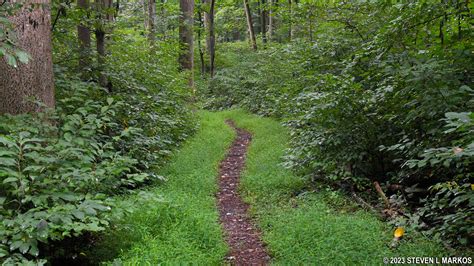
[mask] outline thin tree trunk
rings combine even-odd
[[[309,34],[310,40],[312,43],[313,39],[313,7],[310,7],[309,18],[308,17],[309,25]]]
[[[98,67],[97,69],[99,73],[99,83],[102,87],[107,88],[111,92],[111,84],[109,83],[107,75],[104,73],[105,69],[106,57],[106,38],[105,25],[108,21],[113,20],[113,15],[106,13],[106,9],[107,10],[112,7],[112,0],[99,0],[97,3],[97,7],[99,14],[99,19],[102,20],[100,25],[96,28],[95,32],[96,40],[96,44]]]
[[[104,72],[105,68],[105,59],[106,55],[105,42],[105,32],[101,29],[97,29],[95,32],[96,40],[97,60],[98,64],[99,78],[99,84],[103,87],[108,87],[108,81],[107,77]]]
[[[162,35],[162,39],[165,40],[167,39],[167,35],[168,25],[166,18],[167,18],[167,13],[165,3],[166,5],[166,0],[161,0],[160,9],[161,10],[160,27]]]
[[[148,29],[148,25],[149,21],[148,16],[149,18],[148,13],[148,0],[142,0],[144,16],[144,30],[147,31]]]
[[[274,0],[270,0],[270,7],[268,13],[268,31],[267,29],[268,41],[270,41],[271,42],[273,38],[273,34],[274,20],[273,7],[274,9]]]
[[[12,67],[6,62],[4,58],[0,58],[0,114],[4,113],[17,114],[28,112],[36,112],[44,110],[41,106],[27,99],[31,98],[35,99],[48,107],[54,108],[55,104],[52,59],[50,0],[29,0],[24,2],[24,6],[16,14],[8,19],[13,23],[17,38],[18,48],[28,53],[31,59],[27,64],[20,64],[16,67]]]
[[[118,16],[120,9],[120,0],[116,0],[115,6],[114,19],[113,17],[114,21]]]
[[[189,83],[190,87],[194,89],[193,64],[194,59],[193,44],[193,26],[194,4],[194,0],[180,0],[180,9],[181,11],[179,27],[179,34],[180,44],[183,50],[180,54],[179,59],[179,63],[182,70],[189,70],[190,72]]]
[[[257,50],[257,45],[253,28],[253,24],[252,20],[251,11],[249,5],[248,0],[244,0],[244,8],[246,16],[248,28],[249,38],[253,49],[256,50]]]
[[[210,12],[208,12],[204,11],[204,27],[206,30],[206,45],[207,53],[210,54],[210,39],[208,35],[209,34],[210,16]],[[207,5],[208,4],[210,0],[204,0],[202,1],[203,5]],[[209,7],[210,9],[210,6]]]
[[[202,13],[202,9],[198,11],[198,15],[199,25],[197,33],[198,35],[198,47],[200,58],[200,67],[201,77],[204,77],[205,73],[205,66],[204,55],[204,51],[202,47],[202,32],[204,28],[204,23]],[[201,4],[205,2],[203,1],[201,1]]]
[[[267,25],[266,12],[266,8],[265,6],[266,2],[265,0],[261,0],[260,14],[261,22],[261,26],[262,42],[265,44],[267,42],[267,38],[266,35],[267,31],[266,27]]]
[[[444,26],[446,19],[446,13],[443,14],[445,14],[441,19],[439,27],[439,35],[441,46],[444,46]],[[441,0],[441,4],[444,4],[444,0]]]
[[[208,35],[209,41],[209,45],[210,65],[210,72],[211,78],[214,77],[214,71],[215,65],[214,67],[215,61],[215,37],[214,20],[215,10],[214,12],[215,6],[215,0],[211,0],[210,4],[209,21],[209,31]]]
[[[290,42],[293,39],[294,35],[293,24],[292,26],[293,15],[292,0],[288,0],[289,10],[290,15],[289,26],[289,30],[288,34]]]
[[[148,0],[148,21],[149,33],[148,37],[150,42],[150,45],[153,47],[155,43],[156,37],[156,4],[155,0]]]
[[[87,80],[89,77],[89,71],[91,68],[91,60],[90,56],[91,42],[91,35],[90,30],[87,26],[81,23],[77,26],[79,45],[79,70],[82,76],[82,79]],[[89,4],[89,0],[78,0],[77,3],[78,7],[84,12],[88,14]]]

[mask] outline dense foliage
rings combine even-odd
[[[248,1],[246,17],[240,0],[172,1],[51,0],[51,25],[43,22],[44,36],[15,36],[16,16],[21,16],[28,27],[36,28],[38,21],[25,19],[33,9],[44,15],[50,0],[27,8],[18,1],[0,1],[0,66],[25,71],[12,77],[0,76],[10,86],[33,72],[37,78],[43,69],[20,68],[37,59],[27,53],[36,37],[49,46],[51,26],[53,51],[42,52],[53,55],[55,93],[54,110],[50,110],[33,95],[34,113],[13,115],[3,113],[24,113],[9,100],[23,100],[33,87],[28,84],[18,88],[18,97],[1,87],[2,103],[10,108],[0,114],[0,264],[44,264],[49,259],[67,259],[78,255],[68,253],[64,243],[82,236],[88,242],[96,232],[122,225],[135,218],[130,216],[118,222],[117,218],[127,211],[127,200],[117,201],[117,194],[136,194],[135,198],[155,205],[158,196],[136,191],[146,185],[165,180],[156,170],[196,128],[191,102],[199,95],[205,109],[224,109],[238,105],[255,113],[280,119],[291,133],[291,142],[285,158],[285,166],[293,170],[295,177],[284,182],[285,172],[275,175],[278,184],[292,190],[312,189],[322,183],[345,190],[368,206],[378,204],[393,224],[424,231],[452,247],[468,247],[473,243],[474,180],[474,41],[472,2],[463,0],[419,1],[368,1],[272,0]],[[137,223],[148,222],[150,212],[172,211],[159,214],[173,230],[167,231],[151,222],[156,235],[181,234],[175,247],[188,244],[184,239],[203,223],[192,215],[214,219],[213,198],[205,195],[210,216],[194,213],[201,203],[198,198],[187,208],[182,207],[191,194],[172,196],[179,189],[187,189],[189,179],[176,178],[182,165],[171,165],[176,180],[160,190],[174,202],[152,207]],[[219,241],[219,228],[206,222],[207,229],[192,237],[200,248],[186,255],[186,259],[218,242],[213,260],[218,261],[225,248]],[[141,236],[134,227],[123,242],[124,247]],[[222,143],[209,139],[202,141],[198,148],[210,141],[216,155],[221,153]],[[296,208],[295,215],[302,218],[299,228],[305,227],[309,218]],[[244,39],[256,31],[258,43],[249,45]],[[167,253],[164,240],[149,249]],[[376,192],[389,196],[389,203],[378,203]],[[212,175],[200,182],[212,191]],[[188,167],[214,172],[195,161]],[[174,213],[190,215],[177,224]],[[194,8],[194,30],[190,12],[179,13]],[[116,233],[123,234],[129,228],[122,226]],[[279,222],[282,233],[289,224]],[[197,158],[200,151],[194,150],[189,154]],[[273,165],[278,159],[270,156]],[[307,177],[303,183],[298,176]]]
[[[113,196],[122,193],[132,193],[135,188],[165,179],[155,173],[156,167],[161,165],[175,148],[194,131],[193,116],[187,106],[189,94],[185,77],[178,71],[176,59],[179,50],[173,41],[157,42],[153,50],[144,48],[148,46],[147,39],[138,32],[130,29],[129,19],[135,14],[128,8],[124,8],[127,16],[115,22],[114,34],[109,42],[106,71],[110,84],[109,88],[102,88],[95,82],[99,74],[99,63],[94,61],[87,81],[77,70],[78,51],[68,49],[76,40],[73,30],[81,15],[74,6],[61,5],[57,8],[68,7],[72,15],[61,18],[54,31],[54,53],[57,108],[46,112],[14,116],[6,115],[0,116],[0,218],[0,258],[7,264],[31,261],[44,264],[46,248],[48,243],[106,229],[114,217],[127,209],[118,209],[110,213],[111,208],[126,208],[115,205]],[[60,253],[64,258],[74,254]]]
[[[400,225],[410,224],[442,238],[452,245],[469,245],[472,241],[474,201],[471,184],[474,174],[473,140],[474,94],[472,83],[474,60],[472,52],[473,35],[469,7],[462,1],[443,1],[433,4],[426,1],[407,1],[393,5],[386,1],[355,1],[350,3],[326,4],[302,2],[294,12],[308,14],[308,8],[318,10],[313,22],[318,26],[310,36],[305,32],[312,20],[303,20],[298,24],[300,37],[287,44],[271,44],[257,53],[250,52],[245,43],[228,44],[220,49],[229,51],[217,65],[227,66],[219,71],[204,94],[209,98],[205,103],[208,108],[224,108],[237,105],[257,113],[282,118],[291,130],[292,146],[286,157],[288,166],[312,179],[340,185],[354,191],[373,190],[373,181],[379,182],[400,214],[394,222]]]

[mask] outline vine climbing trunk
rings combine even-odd
[[[4,113],[17,114],[28,112],[37,112],[43,110],[43,105],[54,108],[55,104],[52,59],[50,0],[29,0],[24,2],[22,7],[13,16],[8,18],[13,24],[18,44],[18,48],[26,52],[30,57],[28,64],[17,64],[16,62],[8,64],[5,58],[0,58],[0,114]],[[41,102],[42,104],[35,103],[35,101]]]

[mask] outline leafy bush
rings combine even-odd
[[[110,219],[108,212],[115,204],[110,196],[164,178],[153,173],[153,167],[162,163],[170,153],[194,128],[186,109],[179,105],[179,96],[171,91],[150,97],[138,93],[132,95],[133,101],[122,101],[126,96],[119,93],[108,96],[93,83],[85,83],[60,74],[57,83],[60,94],[60,99],[56,110],[43,113],[14,116],[5,115],[0,117],[0,215],[2,222],[0,226],[0,255],[6,264],[39,258],[40,244],[70,237],[103,230],[109,225]],[[137,101],[141,101],[140,105],[132,106]],[[144,97],[150,101],[142,101]]]

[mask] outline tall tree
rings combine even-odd
[[[89,77],[88,73],[91,68],[90,47],[91,49],[91,35],[89,27],[84,23],[80,22],[77,28],[79,44],[79,70],[81,73],[83,79],[88,79]],[[78,0],[77,5],[83,14],[88,14],[89,10],[89,0]]]
[[[194,4],[194,0],[180,0],[180,9],[181,13],[179,17],[179,35],[180,45],[183,49],[179,57],[179,63],[182,70],[190,70],[189,86],[193,88],[194,87],[193,68],[194,55],[193,48],[193,26]]]
[[[23,3],[23,7],[8,19],[13,23],[17,38],[19,48],[28,53],[31,59],[28,64],[21,64],[15,67],[8,65],[4,58],[0,59],[0,113],[20,114],[19,113],[42,111],[42,107],[27,99],[32,98],[51,108],[55,106],[53,73],[52,62],[51,28],[50,5],[49,0],[28,0]]]
[[[244,0],[244,8],[246,16],[248,29],[249,37],[252,47],[255,50],[257,50],[257,45],[255,37],[255,33],[254,33],[252,17],[250,8],[248,0]]]
[[[148,0],[148,20],[149,36],[148,36],[151,46],[154,46],[156,38],[156,1],[154,0]]]
[[[209,19],[208,28],[209,26],[208,36],[209,42],[208,40],[209,45],[208,49],[210,57],[210,74],[212,78],[214,75],[214,71],[215,65],[214,67],[215,61],[215,29],[214,25],[215,9],[215,0],[210,0]]]

